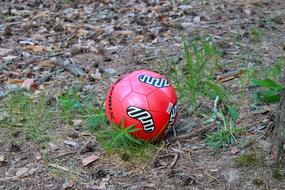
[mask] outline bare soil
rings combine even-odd
[[[285,41],[285,4],[283,0],[234,0],[228,1],[218,0],[166,1],[156,0],[142,1],[88,0],[84,1],[74,0],[67,1],[13,0],[0,2],[0,107],[2,97],[6,96],[9,91],[13,91],[13,84],[20,85],[27,79],[33,79],[32,92],[44,91],[54,97],[73,86],[81,86],[81,94],[96,93],[99,101],[103,101],[108,88],[121,74],[138,69],[147,69],[166,74],[167,68],[166,59],[177,58],[183,63],[183,52],[181,42],[194,36],[208,35],[213,38],[214,43],[222,49],[222,68],[216,75],[239,69],[249,69],[254,66],[260,71],[271,66],[279,57],[284,59]],[[273,123],[270,119],[276,107],[262,104],[254,110],[251,106],[251,94],[246,94],[240,104],[237,126],[246,128],[246,134],[238,138],[243,143],[239,146],[230,146],[226,149],[216,152],[205,144],[204,139],[207,132],[212,131],[213,125],[203,124],[202,119],[194,114],[190,116],[186,109],[181,113],[176,124],[177,137],[193,134],[173,141],[173,133],[171,129],[166,137],[149,156],[129,161],[121,155],[108,153],[98,144],[95,135],[79,127],[58,123],[54,127],[52,144],[36,144],[22,134],[21,127],[12,129],[0,126],[0,189],[130,189],[134,190],[155,189],[250,189],[285,189],[285,180],[274,178],[274,162],[269,154],[270,140],[265,135],[267,127]],[[262,162],[255,166],[247,167],[239,166],[234,160],[241,154],[255,151],[262,155]],[[238,93],[240,87],[235,79],[225,83],[228,89]],[[87,166],[82,166],[82,159],[94,154],[98,156],[97,160]],[[66,145],[65,140],[78,143],[79,147]],[[63,65],[64,61],[73,64],[73,70]]]

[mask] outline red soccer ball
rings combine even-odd
[[[131,134],[137,139],[148,140],[160,139],[164,134],[168,126],[173,126],[176,120],[178,110],[176,93],[174,89],[164,77],[157,73],[145,70],[138,70],[131,73],[124,75],[111,86],[107,94],[106,101],[106,114],[109,122],[119,125],[124,117],[124,127],[133,126],[139,129],[139,130]]]

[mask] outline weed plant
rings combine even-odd
[[[259,103],[274,103],[279,102],[281,92],[284,87],[281,83],[277,82],[282,72],[282,67],[284,63],[280,58],[270,70],[266,70],[264,74],[266,78],[262,79],[256,79],[252,80],[253,85],[254,85],[259,88],[254,93],[254,102],[258,104]]]
[[[103,103],[99,104],[92,100],[96,99],[94,95],[90,95],[82,99],[80,98],[76,89],[74,89],[64,94],[59,98],[59,102],[61,109],[61,114],[63,119],[68,123],[72,123],[72,119],[82,119],[88,128],[88,130],[95,134],[99,142],[104,149],[111,153],[117,153],[121,155],[126,159],[126,155],[130,159],[137,155],[145,155],[146,151],[155,146],[149,143],[135,139],[131,134],[132,133],[139,130],[133,126],[124,127],[124,118],[119,125],[112,124],[108,124]]]
[[[238,128],[234,125],[234,121],[231,119],[228,121],[227,121],[225,116],[224,115],[221,111],[219,111],[216,113],[219,120],[215,121],[218,125],[218,130],[214,132],[211,134],[207,135],[206,141],[208,145],[215,149],[224,148],[225,148],[230,144],[235,144],[237,141],[236,136],[242,132],[243,132],[244,129],[242,128]]]
[[[219,95],[220,100],[224,102],[229,102],[229,93],[224,87],[219,84],[215,82],[215,73],[217,68],[220,67],[220,57],[221,51],[217,48],[207,39],[198,39],[190,43],[186,41],[183,42],[184,52],[184,58],[185,64],[172,64],[170,72],[170,77],[173,81],[176,89],[179,95],[180,102],[183,104],[190,105],[194,107],[199,105],[206,98],[210,98],[214,99]]]
[[[52,117],[53,111],[47,104],[45,100],[45,96],[41,94],[37,98],[31,97],[32,96],[24,91],[19,92],[10,94],[10,96],[4,100],[3,100],[2,104],[3,106],[1,110],[2,114],[0,121],[0,126],[8,128],[19,128],[32,140],[36,142],[41,142],[50,140],[49,131],[52,127],[53,121]]]
[[[124,160],[128,160],[133,158],[136,156],[146,156],[147,153],[155,147],[155,145],[149,142],[144,141],[135,139],[131,134],[141,129],[136,128],[133,126],[124,127],[124,119],[122,119],[121,123],[117,125],[113,123],[105,128],[101,130],[97,133],[97,137],[99,141],[105,150],[106,150],[110,153],[117,153],[122,156]]]

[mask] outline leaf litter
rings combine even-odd
[[[260,0],[238,1],[177,1],[163,1],[159,0],[122,2],[113,0],[95,1],[38,1],[30,0],[19,3],[13,0],[0,2],[0,100],[10,92],[17,92],[24,88],[33,92],[44,91],[52,97],[71,87],[81,87],[80,95],[84,96],[91,92],[96,94],[98,100],[104,101],[107,87],[121,75],[135,69],[165,70],[162,63],[165,57],[183,58],[181,41],[194,36],[209,35],[222,50],[222,69],[217,72],[217,81],[223,83],[231,89],[235,89],[235,80],[244,76],[244,72],[257,63],[261,63],[259,69],[265,68],[272,64],[276,57],[284,57],[285,41],[284,30],[284,8],[282,0],[272,1]],[[98,145],[94,136],[79,129],[83,124],[77,120],[72,121],[79,131],[75,141],[69,140],[69,127],[60,123],[55,123],[56,129],[53,137],[58,141],[49,141],[47,149],[38,146],[26,137],[24,144],[13,143],[16,138],[21,142],[15,131],[13,139],[0,140],[0,177],[0,188],[10,189],[10,187],[58,189],[68,187],[83,189],[120,189],[124,188],[143,189],[184,189],[194,185],[199,189],[225,189],[229,187],[243,189],[248,188],[253,189],[252,176],[267,182],[266,187],[283,189],[282,183],[273,179],[265,169],[260,168],[253,172],[237,168],[233,169],[234,165],[231,158],[243,152],[242,147],[232,146],[225,154],[217,159],[201,140],[205,132],[210,131],[194,116],[180,123],[193,120],[200,127],[187,130],[187,134],[180,134],[158,153],[153,167],[148,163],[131,163],[126,165],[115,156],[106,154]],[[266,118],[266,114],[257,114],[249,111],[248,102],[242,102],[245,106],[241,107],[238,125],[248,126],[257,128]],[[37,164],[41,166],[35,174],[25,176],[25,181],[16,180],[27,172],[26,163]],[[265,150],[269,142],[259,137],[254,146]],[[101,177],[94,171],[96,166],[102,166],[109,177]],[[0,134],[9,134],[10,129],[0,127]],[[178,151],[179,155],[172,167],[168,168]],[[71,154],[64,143],[76,149]],[[176,142],[178,138],[182,146],[177,151]],[[58,178],[58,170],[68,174]],[[76,179],[64,179],[74,174]],[[256,138],[255,134],[250,134],[248,138]],[[41,155],[42,159],[37,159],[35,155]],[[81,144],[86,147],[77,148]]]

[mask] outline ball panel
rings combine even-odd
[[[110,109],[112,105],[112,95],[114,87],[114,85],[112,85],[109,89],[106,96],[105,105],[105,110],[107,118],[109,122],[112,120],[111,117],[111,113]]]
[[[114,87],[113,96],[117,98],[118,100],[122,101],[126,96],[132,92],[132,90],[131,85],[129,80],[123,79],[123,80],[117,83],[116,84]]]
[[[142,127],[140,121],[137,120],[128,116],[126,112],[125,111],[123,115],[124,119],[124,125],[125,129],[127,127],[134,126],[136,128],[142,129]]]
[[[124,112],[126,112],[126,110],[127,110],[129,106],[134,106],[138,107],[142,109],[149,110],[149,106],[148,104],[147,97],[145,95],[134,92],[132,92],[123,100],[122,105]]]
[[[173,104],[174,106],[177,102],[177,99],[169,99],[169,102]]]
[[[107,101],[106,108],[106,114],[109,121],[110,122],[114,122],[115,125],[117,125],[121,123],[123,117],[123,113],[124,113],[122,108],[121,103],[120,101],[113,97],[111,97],[111,103],[110,105]]]
[[[167,112],[167,109],[169,105],[169,100],[167,96],[159,89],[157,89],[157,90],[153,92],[147,96],[149,104],[150,110],[151,111],[155,111],[165,113]]]
[[[161,91],[170,99],[175,99],[176,101],[177,98],[175,90],[172,86],[168,86],[170,87],[161,88]]]
[[[151,112],[154,120],[156,129],[155,130],[155,136],[152,138],[157,137],[155,138],[160,139],[164,134],[168,124],[169,120],[169,114],[165,113],[157,112]]]
[[[138,76],[136,76],[130,80],[131,82],[132,89],[133,91],[138,93],[147,95],[156,90],[157,88],[153,86],[143,83],[139,81]]]

